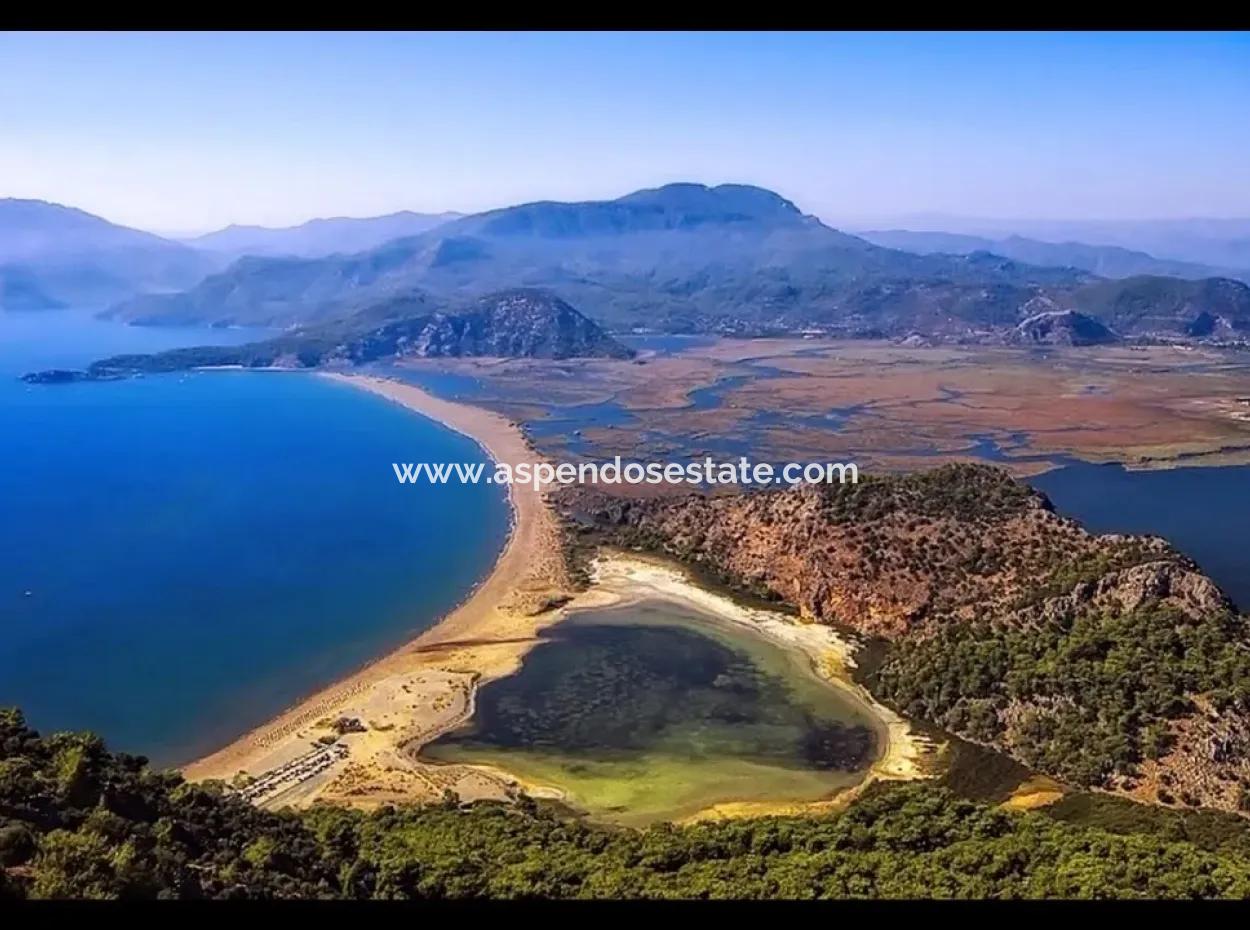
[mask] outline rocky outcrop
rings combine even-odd
[[[512,290],[480,298],[469,312],[453,315],[442,314],[430,320],[415,334],[397,346],[396,354],[422,357],[465,356],[520,357],[561,359],[578,357],[629,358],[633,353],[567,303],[546,292],[531,290]]]
[[[1174,722],[1170,732],[1172,747],[1162,758],[1145,760],[1133,776],[1113,779],[1113,786],[1139,800],[1169,805],[1209,807],[1242,813],[1250,813],[1250,713],[1240,708],[1217,709],[1203,695],[1193,699],[1198,711]]]
[[[114,378],[142,372],[165,372],[211,366],[306,368],[353,365],[406,358],[483,357],[563,359],[574,358],[629,358],[634,353],[566,302],[544,291],[517,289],[486,296],[455,312],[443,311],[424,295],[412,294],[368,306],[339,321],[299,330],[275,339],[238,346],[186,348],[148,355],[116,356],[93,363],[85,372],[63,371],[34,372],[23,376],[29,383],[53,383],[73,380]]]
[[[1029,317],[1016,326],[1006,337],[1007,342],[1014,345],[1083,346],[1106,344],[1118,341],[1117,335],[1100,322],[1090,317],[1072,310],[1042,312]]]
[[[1168,603],[1187,617],[1196,618],[1216,612],[1233,610],[1231,602],[1212,580],[1187,562],[1173,556],[1110,572],[1096,579],[1079,582],[1068,593],[1046,597],[1009,613],[1008,622],[1043,624],[1068,621],[1087,611],[1129,612],[1153,603]],[[1117,537],[1101,537],[1109,541]]]

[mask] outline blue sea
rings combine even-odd
[[[159,764],[178,764],[218,747],[314,691],[407,640],[453,608],[489,570],[506,539],[510,514],[501,488],[492,486],[400,485],[393,476],[392,461],[482,461],[485,455],[473,441],[369,393],[302,373],[204,372],[95,383],[27,386],[16,375],[46,367],[78,367],[108,354],[251,340],[258,332],[131,327],[95,320],[86,312],[0,315],[0,705],[19,705],[37,729],[94,729],[115,748],[146,754]]]

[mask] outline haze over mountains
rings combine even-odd
[[[339,252],[356,252],[371,249],[387,241],[424,232],[459,216],[455,213],[425,214],[404,211],[379,217],[314,219],[290,228],[234,226],[183,241],[119,225],[77,209],[43,201],[0,199],[0,310],[40,310],[70,305],[102,308],[137,295],[185,290],[244,255],[320,257]]]
[[[322,257],[337,253],[358,252],[377,247],[389,240],[420,234],[461,216],[452,212],[430,214],[402,211],[382,216],[366,218],[318,218],[293,227],[276,228],[244,225],[234,225],[199,236],[182,239],[188,246],[238,258],[243,255],[288,256],[308,258]]]
[[[1155,258],[1238,270],[1244,275],[1250,267],[1250,218],[1211,218],[1116,220],[1066,220],[1000,219],[921,213],[868,224],[849,222],[844,227],[870,239],[872,230],[934,231],[999,240],[1015,236],[1056,244],[1080,243],[1101,246],[1112,246],[1145,253]]]
[[[115,225],[76,210],[34,201],[6,201],[0,216],[0,307],[18,309],[110,304],[106,314],[135,323],[304,327],[347,318],[377,304],[420,292],[453,307],[494,292],[520,288],[544,289],[612,331],[712,332],[745,335],[815,332],[838,336],[1039,343],[1136,339],[1242,341],[1250,334],[1250,288],[1231,277],[1245,272],[1107,246],[897,230],[854,236],[831,228],[772,191],[750,186],[680,183],[604,201],[528,203],[472,215],[400,213],[366,219],[326,218],[286,229],[230,227],[183,244]]]
[[[862,238],[881,246],[924,254],[942,253],[965,254],[988,252],[1030,264],[1074,267],[1103,277],[1119,278],[1141,275],[1158,275],[1194,279],[1223,276],[1250,282],[1250,268],[1220,268],[1200,263],[1158,258],[1150,254],[1113,245],[1092,245],[1081,242],[1047,242],[1015,235],[997,239],[958,233],[890,229],[859,232]]]
[[[222,263],[187,246],[142,231],[120,226],[74,208],[34,200],[0,199],[0,308],[8,310],[38,310],[70,305],[96,305],[122,299],[136,293],[172,291],[190,287]]]

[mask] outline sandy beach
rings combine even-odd
[[[559,617],[553,606],[569,595],[556,522],[542,495],[529,486],[510,486],[512,525],[508,540],[492,571],[455,610],[404,646],[354,674],[314,694],[275,719],[182,770],[190,779],[218,778],[241,785],[259,781],[251,790],[259,803],[274,806],[308,803],[315,799],[340,800],[370,806],[392,800],[423,800],[453,789],[466,798],[507,796],[514,787],[508,780],[457,767],[424,765],[412,759],[412,749],[461,722],[471,713],[474,683],[511,673],[542,628]],[[440,399],[409,385],[366,376],[324,375],[328,379],[378,394],[475,439],[494,461],[513,465],[539,460],[514,424],[490,411]],[[340,732],[344,718],[365,726],[363,731]]]
[[[856,646],[831,628],[803,622],[784,614],[745,607],[723,595],[704,589],[675,567],[630,554],[605,553],[595,561],[590,589],[574,595],[571,589],[555,516],[543,494],[524,484],[509,487],[513,520],[509,538],[492,571],[454,611],[399,649],[316,694],[220,750],[183,768],[190,779],[218,778],[239,786],[254,802],[266,806],[304,805],[321,800],[369,808],[391,802],[437,800],[449,789],[465,800],[515,797],[519,789],[537,796],[560,797],[559,787],[525,784],[509,773],[485,766],[432,764],[417,758],[421,747],[472,716],[476,690],[486,681],[512,674],[543,631],[570,611],[650,599],[666,600],[733,623],[806,654],[821,677],[863,703],[877,722],[881,753],[863,781],[831,802],[799,806],[810,811],[845,802],[872,780],[921,778],[936,749],[850,678]],[[323,375],[345,385],[374,392],[477,440],[494,461],[514,465],[542,460],[515,425],[494,412],[437,398],[414,386],[367,376]],[[711,817],[790,812],[795,805],[721,805],[698,815]]]

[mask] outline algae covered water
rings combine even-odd
[[[575,613],[552,629],[512,676],[486,684],[479,693],[474,719],[424,748],[423,755],[434,761],[491,763],[528,781],[566,790],[571,804],[601,818],[629,824],[677,818],[720,803],[747,801],[804,802],[822,800],[859,781],[879,751],[880,739],[868,708],[818,677],[806,655],[712,617],[659,600]]]

